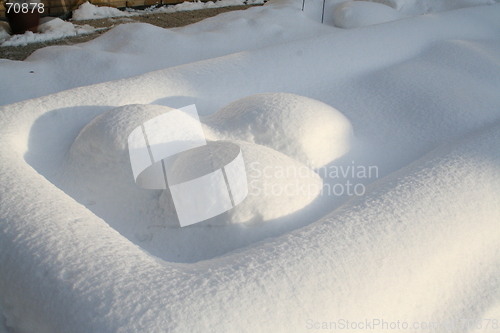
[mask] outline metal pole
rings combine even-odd
[[[322,14],[321,23],[325,22],[324,21],[324,17],[325,5],[326,0],[323,0]]]

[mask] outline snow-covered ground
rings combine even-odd
[[[217,8],[233,6],[239,6],[249,4],[263,4],[264,0],[252,0],[248,1],[244,0],[220,0],[215,2],[211,1],[204,2],[198,1],[186,1],[177,5],[163,6],[152,6],[143,10],[128,8],[124,11],[115,8],[103,6],[96,6],[86,2],[73,12],[72,20],[76,21],[81,20],[87,20],[114,17],[126,17],[140,15],[145,15],[161,13],[171,13],[181,11],[189,11],[213,8]]]
[[[51,17],[42,18],[38,29],[36,33],[29,31],[21,35],[10,35],[8,26],[0,25],[0,46],[11,46],[26,45],[32,43],[36,43],[91,33],[97,31],[91,25],[78,25],[77,21],[107,18],[126,17],[145,15],[152,15],[162,13],[172,13],[182,11],[189,11],[213,8],[236,6],[248,4],[262,4],[263,0],[220,0],[215,2],[209,1],[205,2],[197,1],[193,2],[187,1],[176,5],[162,6],[152,6],[142,10],[128,8],[124,11],[116,8],[104,6],[97,6],[86,2],[80,5],[72,14],[72,20],[74,23]]]
[[[323,26],[320,22],[322,1],[306,0],[304,13],[301,1],[276,0],[257,8],[223,14],[186,27],[166,30],[144,24],[123,24],[92,41],[80,45],[49,47],[36,52],[24,62],[0,60],[0,178],[0,309],[6,324],[13,332],[306,332],[332,328],[350,322],[353,332],[370,323],[374,331],[429,331],[426,325],[437,326],[434,332],[476,332],[480,322],[482,332],[497,332],[500,315],[500,148],[500,5],[488,0],[389,0],[370,2],[327,1]],[[168,191],[143,189],[134,184],[126,142],[131,130],[156,115],[191,104],[196,104],[207,140],[227,140],[240,145],[248,175],[249,197],[234,209],[208,221],[180,229]],[[286,187],[293,193],[272,192]]]
[[[95,32],[95,29],[89,25],[75,25],[70,22],[64,21],[58,18],[51,18],[47,17],[40,20],[37,33],[35,33],[28,31],[20,35],[10,35],[0,26],[0,46],[16,46],[53,40],[68,37],[91,33]]]
[[[71,88],[119,79],[152,71],[264,47],[279,43],[330,33],[333,28],[311,21],[303,15],[298,15],[296,9],[288,7],[276,8],[268,6],[255,8],[249,11],[223,14],[186,27],[166,29],[146,24],[138,23],[119,26],[97,39],[86,43],[69,46],[56,46],[44,48],[34,52],[24,63],[0,59],[0,104],[6,104],[46,95]],[[50,76],[50,85],[46,82]]]

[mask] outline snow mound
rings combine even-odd
[[[393,21],[406,17],[405,15],[400,13],[395,9],[380,3],[363,1],[355,1],[351,2],[345,2],[335,7],[333,18],[335,27],[350,29]]]
[[[260,223],[289,215],[307,206],[320,194],[322,186],[322,179],[308,167],[275,150],[259,145],[242,141],[233,141],[242,150],[248,182],[249,192],[245,200],[226,213],[198,224],[198,226],[221,226],[231,224],[248,223]],[[175,218],[173,201],[168,191],[164,191],[160,199],[161,203],[167,213],[166,221],[172,223],[170,226],[178,226]],[[182,155],[179,165],[184,166],[201,165],[206,164],[207,158],[193,150],[193,152]],[[209,142],[209,144],[222,146],[223,141]],[[219,151],[218,154],[224,153]]]
[[[250,4],[261,4],[265,2],[262,0],[220,0],[216,1],[209,1],[205,2],[201,1],[187,1],[174,5],[157,7],[156,5],[150,7],[143,10],[139,10],[127,8],[125,12],[112,7],[94,5],[87,2],[81,5],[77,10],[73,11],[73,20],[83,20],[107,18],[140,15],[145,15],[163,13],[170,13],[182,11],[189,11],[213,8],[217,8],[233,6],[238,6]]]
[[[10,32],[9,34],[10,29],[9,25],[5,22],[0,21],[0,44],[2,43],[10,37]]]
[[[242,98],[228,105],[206,119],[206,122],[217,129],[222,137],[231,140],[240,139],[269,147],[293,158],[307,165],[317,167],[322,166],[340,157],[349,151],[354,137],[352,127],[349,120],[340,112],[325,103],[306,97],[285,93],[265,93]]]
[[[96,6],[92,4],[87,1],[79,6],[72,14],[72,19],[76,21],[81,20],[99,19],[103,18],[114,17],[122,17],[135,15],[133,13],[122,11],[116,8],[103,6],[102,7]]]
[[[68,155],[68,166],[79,168],[76,172],[83,175],[88,179],[90,175],[104,174],[102,179],[120,178],[125,181],[131,173],[130,164],[127,147],[127,139],[130,132],[145,121],[149,119],[162,114],[171,110],[170,108],[164,106],[148,105],[129,105],[116,108],[99,115],[83,128],[78,135],[72,145]],[[103,174],[108,168],[109,173]]]
[[[12,65],[12,61],[6,60],[0,61],[0,104],[6,104],[50,94],[72,88],[124,78],[157,70],[253,49],[262,48],[304,38],[330,33],[332,27],[313,23],[294,8],[260,6],[241,11],[232,11],[180,28],[166,29],[143,23],[121,24],[94,40],[76,45],[61,45],[48,47],[37,50],[25,61]],[[13,73],[13,66],[16,70],[52,73],[49,85],[45,75],[20,76]],[[125,104],[142,103],[142,101],[131,101]],[[179,108],[188,104],[174,105]],[[144,104],[152,102],[146,100]]]
[[[72,145],[63,164],[62,171],[58,182],[63,189],[77,201],[87,206],[96,214],[107,221],[111,226],[121,231],[120,226],[124,227],[123,222],[116,215],[126,207],[136,207],[147,206],[152,194],[159,191],[146,191],[135,184],[130,164],[127,143],[127,139],[130,132],[145,121],[149,119],[169,111],[168,107],[158,106],[129,105],[113,109],[96,117],[81,130]]]
[[[134,183],[127,146],[128,135],[147,120],[170,111],[169,107],[154,105],[129,105],[110,110],[98,116],[83,128],[72,145],[66,159],[62,178],[58,181],[67,193],[110,223],[115,228],[124,233],[138,227],[135,222],[127,224],[121,214],[129,210],[126,214],[131,216],[142,210],[149,212],[140,218],[146,225],[159,224],[170,227],[179,227],[172,199],[168,191],[154,190],[145,190]],[[255,223],[267,221],[286,216],[303,208],[309,204],[319,195],[322,185],[322,179],[308,167],[277,151],[263,146],[236,140],[245,139],[236,133],[231,140],[241,148],[248,179],[249,193],[245,200],[227,213],[199,224],[196,226],[217,226],[250,222]],[[175,162],[184,171],[190,166],[190,172],[201,175],[207,158],[194,149],[179,156]],[[219,129],[203,125],[205,137],[210,140],[217,140]],[[217,147],[222,141],[209,142]],[[263,113],[260,118],[264,119],[271,115]],[[224,146],[217,154],[224,154]],[[152,203],[155,208],[150,210]]]
[[[267,4],[274,6],[280,6],[291,4],[298,9],[304,7],[304,14],[314,21],[321,22],[325,24],[343,28],[342,23],[354,25],[349,28],[367,26],[397,20],[407,17],[417,16],[426,14],[443,12],[462,8],[493,4],[498,3],[500,0],[366,0],[362,1],[354,0],[329,0],[325,2],[320,0],[278,0],[270,0]],[[373,4],[384,5],[393,9],[393,10],[379,6]]]
[[[126,105],[106,112],[96,117],[81,130],[68,152],[62,177],[65,190],[80,201],[96,203],[107,202],[109,198],[118,198],[117,209],[123,204],[130,206],[139,205],[149,198],[148,193],[157,192],[143,189],[136,185],[133,177],[127,143],[129,134],[136,128],[148,120],[172,110],[172,108],[156,105]],[[205,128],[205,137],[214,138],[209,129]],[[186,121],[196,121],[187,115]],[[116,214],[114,210],[110,208],[109,214]]]
[[[182,30],[200,34],[194,40],[185,35],[183,41],[200,49],[182,48],[176,60],[190,61],[189,52],[222,46],[226,48],[197,58],[247,51],[92,86],[83,87],[0,107],[0,303],[10,332],[203,332],[210,326],[214,331],[287,332],[338,322],[335,318],[350,318],[351,324],[379,317],[391,326],[400,320],[409,323],[439,323],[461,325],[463,318],[496,318],[499,307],[499,269],[500,137],[500,66],[500,5],[465,9],[349,31],[329,27],[334,33],[284,44],[275,32],[290,26],[289,34],[302,34],[300,10],[282,13],[260,9],[224,17],[247,22],[239,25],[220,25],[217,39],[201,32],[210,25],[205,23]],[[164,190],[145,190],[134,185],[126,150],[127,129],[167,109],[150,106],[117,107],[127,104],[163,104],[179,107],[195,103],[206,116],[240,98],[268,91],[291,92],[321,100],[343,112],[356,130],[356,145],[333,165],[340,167],[348,165],[378,166],[381,177],[377,181],[351,178],[367,184],[365,195],[345,199],[323,195],[301,210],[284,218],[246,227],[244,223],[212,227],[167,228]],[[67,58],[57,58],[60,48],[39,53],[26,62],[2,61],[1,79],[23,77],[21,81],[2,83],[2,101],[47,93],[46,86],[68,89],[72,81],[82,86],[91,74],[100,82],[119,75],[131,75],[130,64],[140,67],[138,71],[152,70],[154,57],[172,66],[169,53],[129,52],[142,45],[168,46],[172,39],[132,31],[145,25],[129,25],[117,34],[80,47],[63,48]],[[243,151],[254,151],[259,161],[268,157],[289,163],[268,147],[242,142]],[[257,38],[265,36],[268,47],[234,33],[254,25]],[[212,140],[223,140],[222,129],[213,127]],[[121,36],[110,49],[104,50],[112,36]],[[135,41],[120,50],[119,44],[128,38]],[[67,59],[57,72],[55,60]],[[342,180],[330,175],[325,184]],[[113,56],[105,60],[92,54]],[[115,108],[100,119],[96,116]],[[267,169],[272,176],[279,170]]]
[[[30,43],[35,43],[79,35],[91,33],[95,31],[95,29],[89,25],[76,25],[58,18],[41,18],[37,33],[35,33],[28,31],[21,35],[5,36],[0,27],[0,40],[1,46],[13,46],[26,45]]]

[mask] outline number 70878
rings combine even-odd
[[[14,13],[33,13],[37,10],[40,14],[44,12],[44,4],[42,3],[12,3],[8,2],[6,3],[7,9],[7,13],[13,12]]]

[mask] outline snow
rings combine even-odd
[[[133,14],[129,12],[122,11],[116,8],[104,6],[100,7],[92,4],[87,1],[79,6],[78,9],[74,10],[72,14],[72,18],[74,21],[83,20],[98,19],[112,17],[121,17],[132,16]]]
[[[137,15],[148,15],[162,13],[171,13],[181,11],[189,11],[212,8],[217,8],[233,6],[239,6],[249,4],[261,4],[264,2],[260,0],[252,0],[248,1],[242,0],[222,0],[214,2],[210,1],[205,2],[199,1],[186,1],[179,4],[167,6],[152,6],[143,10],[132,9],[128,8],[124,11],[115,8],[104,6],[97,6],[85,1],[79,8],[73,11],[72,18],[75,21],[119,17],[125,17]]]
[[[248,186],[249,194],[245,200],[227,213],[200,223],[197,227],[210,226],[227,226],[233,224],[257,225],[287,216],[303,209],[316,199],[320,193],[322,185],[321,178],[310,169],[287,156],[268,148],[242,141],[231,140],[236,143],[242,151],[250,183]],[[162,220],[170,227],[177,227],[179,223],[175,217],[172,200],[167,191],[163,191],[160,197],[159,206],[163,208]],[[203,166],[202,162],[207,160],[206,156],[201,156],[196,151],[175,161],[182,166]],[[275,177],[269,175],[283,170],[292,170],[288,173],[284,171],[282,176]],[[221,242],[228,236],[227,231],[213,237],[221,237]],[[220,144],[225,141],[215,141],[208,144]],[[183,244],[179,243],[175,247],[184,248]],[[160,237],[157,231],[153,237]],[[168,243],[173,243],[171,239]],[[301,173],[292,171],[301,171]]]
[[[499,1],[495,0],[372,0],[370,1],[382,3],[394,8],[403,13],[409,15],[419,15],[431,13],[440,12],[463,8],[482,5],[493,4]]]
[[[333,16],[334,23],[337,27],[350,29],[393,21],[406,17],[406,16],[400,13],[395,9],[385,5],[374,2],[358,1],[354,1],[350,2],[346,2],[341,4],[336,7]]]
[[[0,333],[8,333],[7,329],[3,320],[1,320],[0,323]],[[3,315],[4,311],[2,307],[2,303],[0,299],[0,313],[2,313]],[[1,317],[0,317],[0,318],[4,319]]]
[[[342,2],[335,6],[333,12],[333,24],[338,27],[348,29],[356,28],[398,20],[406,17],[446,11],[473,6],[493,4],[499,1],[497,0],[418,0],[368,0],[366,1],[350,1]]]
[[[116,8],[104,6],[97,6],[90,3],[88,1],[80,5],[72,14],[72,21],[120,17],[127,17],[141,15],[150,15],[162,13],[171,13],[181,11],[189,11],[212,8],[217,8],[250,4],[263,4],[258,0],[247,1],[239,0],[220,0],[215,2],[210,1],[204,2],[193,2],[187,1],[176,5],[156,7],[158,6],[152,6],[143,10],[129,9],[123,11]],[[0,26],[0,46],[11,46],[26,45],[32,43],[36,43],[84,34],[92,33],[98,30],[87,24],[83,25],[79,25],[56,18],[42,18],[37,33],[29,31],[21,35],[17,35],[11,36],[3,26]]]
[[[0,288],[1,312],[8,328],[16,332],[198,332],[213,331],[284,332],[307,331],[345,319],[357,323],[377,319],[387,322],[440,322],[439,332],[464,332],[461,319],[498,319],[500,262],[498,220],[500,213],[500,95],[500,4],[470,7],[382,23],[377,9],[372,18],[357,16],[357,29],[333,28],[333,9],[324,25],[300,9],[301,3],[280,1],[238,12],[227,13],[184,28],[166,30],[143,24],[123,24],[91,42],[75,46],[44,48],[24,62],[1,61],[0,154]],[[127,136],[138,124],[159,114],[194,103],[198,108],[206,139],[222,147],[225,140],[241,146],[249,182],[280,189],[291,184],[312,189],[298,195],[254,193],[234,209],[211,220],[183,228],[177,225],[168,191],[142,189],[134,184],[127,151]],[[423,8],[427,1],[393,1],[391,7],[409,17],[408,6]],[[364,192],[349,195],[347,181]],[[186,155],[187,163],[198,163],[196,155]],[[305,176],[279,171],[306,170]],[[367,14],[363,4],[351,7]]]
[[[148,228],[166,226],[175,227],[179,225],[176,217],[172,210],[173,204],[168,191],[163,191],[159,204],[156,192],[146,192],[136,185],[132,176],[126,143],[129,133],[136,127],[155,115],[160,115],[170,109],[160,106],[124,106],[107,112],[99,116],[82,129],[69,150],[61,175],[54,179],[54,183],[80,202],[93,203],[91,209],[123,234],[134,238]],[[322,186],[321,178],[306,166],[287,156],[262,146],[238,141],[247,138],[246,133],[231,131],[226,127],[223,134],[217,125],[212,124],[204,128],[206,137],[212,141],[224,140],[237,141],[245,156],[245,166],[250,175],[250,186],[252,190],[250,197],[228,214],[211,220],[200,225],[222,225],[249,222],[259,223],[286,216],[305,207],[317,197]],[[289,151],[289,140],[295,140],[295,146],[301,147],[305,138],[276,137],[270,141],[282,153]],[[175,163],[202,167],[204,163],[197,163],[196,159],[204,160],[202,155],[197,158],[198,152]],[[268,170],[282,167],[302,172],[284,174],[282,177],[270,177]],[[140,202],[150,207],[148,213],[137,215],[136,205]],[[222,111],[228,123],[234,122],[240,115],[226,111]],[[326,114],[322,120],[332,122],[324,126],[327,131],[333,126],[336,118]],[[169,239],[167,243],[174,247],[183,247],[173,239]],[[298,190],[302,187],[311,189],[302,193]],[[285,100],[284,106],[289,106],[288,101],[282,96],[277,96]],[[278,190],[287,186],[288,193]],[[155,232],[157,237],[163,232],[161,229]],[[314,100],[304,101],[315,106]],[[261,129],[255,127],[254,133],[258,134]],[[171,237],[172,231],[168,230],[166,237]],[[314,109],[304,110],[311,115]],[[336,148],[335,141],[328,146]],[[113,198],[121,198],[117,203]],[[137,221],[142,221],[142,225],[137,225]],[[227,133],[234,132],[230,137]],[[275,100],[275,106],[280,106]],[[306,124],[302,129],[308,129]],[[218,117],[219,112],[213,115]],[[308,105],[303,102],[302,106]]]
[[[277,93],[269,93],[249,96],[233,102],[211,116],[207,122],[227,140],[244,140],[272,148],[289,156],[311,167],[321,167],[341,157],[350,150],[353,139],[352,127],[348,119],[337,110],[321,102],[308,98],[291,94]],[[309,136],[311,132],[315,133],[314,137]]]
[[[70,22],[64,21],[58,18],[41,18],[37,33],[35,33],[28,31],[21,35],[16,35],[10,36],[8,33],[7,35],[0,30],[0,46],[13,46],[26,45],[32,43],[36,43],[58,39],[71,36],[75,36],[85,34],[92,33],[96,30],[88,25],[75,25]]]
[[[311,19],[319,22],[323,21],[326,24],[342,27],[351,28],[364,26],[382,23],[408,17],[440,12],[469,7],[474,6],[485,5],[498,3],[498,0],[394,0],[369,0],[365,1],[355,0],[322,0],[305,0],[304,5],[304,13]],[[292,4],[297,8],[302,8],[302,1],[296,1]],[[284,0],[269,0],[272,2],[279,3]],[[394,9],[385,8],[380,4]]]
[[[312,22],[292,8],[278,8],[265,6],[234,13],[226,13],[189,26],[168,30],[146,24],[138,23],[118,26],[96,40],[72,46],[54,46],[41,49],[35,52],[24,62],[17,62],[6,60],[0,60],[0,104],[6,104],[46,95],[68,89],[127,77],[161,69],[263,47],[331,32],[329,27]],[[48,75],[54,78],[50,84],[45,84]],[[273,21],[270,29],[266,22]],[[289,20],[293,14],[296,20]],[[142,38],[145,34],[150,38]]]
[[[263,4],[265,0],[221,0],[219,1],[209,1],[205,2],[199,1],[185,1],[181,3],[176,5],[166,6],[159,6],[161,7],[154,6],[141,10],[127,9],[133,13],[142,14],[171,13],[181,11],[190,11],[204,9],[246,5],[252,5]]]
[[[0,22],[0,43],[2,43],[7,39],[10,37],[10,33],[7,31],[10,31],[8,24],[5,22]]]
[[[432,1],[398,0],[349,1],[341,0],[329,0],[326,5],[326,12],[324,16],[324,22],[341,28],[354,28],[388,22],[407,17],[468,7],[495,3],[500,0],[464,0],[460,1],[450,0]],[[151,15],[161,13],[167,13],[233,6],[249,4],[261,4],[265,2],[258,0],[247,1],[239,0],[220,0],[215,2],[187,1],[176,5],[166,6],[152,6],[143,10],[129,9],[124,11],[111,7],[94,5],[88,2],[81,4],[78,9],[74,11],[72,17],[73,21],[120,17],[126,17],[138,15]],[[58,18],[42,18],[37,34],[29,31],[21,35],[11,36],[4,27],[0,26],[0,46],[16,46],[47,41],[84,34],[92,33],[97,30],[88,24],[82,26],[63,21]],[[322,0],[306,0],[306,15],[320,22],[322,7]],[[274,4],[280,4],[280,0],[270,0]],[[295,2],[295,7],[299,3]]]

